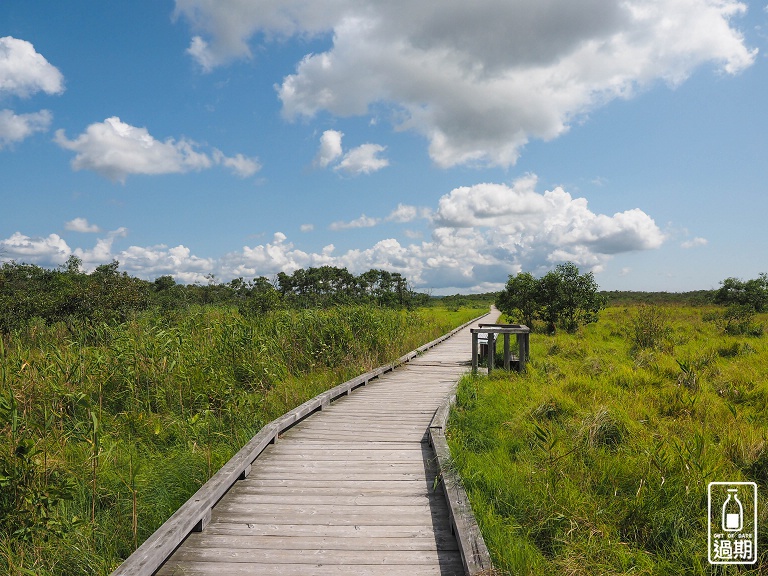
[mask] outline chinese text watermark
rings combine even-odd
[[[708,556],[710,564],[754,564],[757,560],[757,485],[753,482],[711,482],[708,486]]]

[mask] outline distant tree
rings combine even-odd
[[[373,269],[356,276],[352,274],[345,268],[323,266],[317,268],[299,269],[289,275],[284,272],[278,273],[276,277],[277,290],[287,305],[300,308],[313,307],[323,307],[351,303],[367,303],[391,307],[407,307],[425,303],[429,296],[417,294],[409,287],[407,279],[399,273]]]
[[[6,332],[25,326],[34,316],[48,323],[63,322],[71,330],[78,326],[106,322],[123,322],[134,312],[147,308],[149,304],[149,283],[119,272],[117,261],[99,266],[90,275],[80,272],[81,261],[72,255],[65,265],[56,270],[48,270],[35,265],[7,263],[0,267],[0,332]]]
[[[159,277],[154,280],[153,287],[156,292],[160,292],[171,289],[176,286],[176,282],[173,276],[167,275]]]
[[[68,257],[66,262],[63,266],[64,271],[69,274],[77,274],[81,273],[81,268],[83,263],[82,259],[73,254]]]
[[[82,322],[125,322],[132,313],[146,309],[149,305],[150,283],[118,271],[119,263],[116,259],[110,263],[98,266],[88,277],[85,287],[85,292],[77,295],[81,300],[79,315]]]
[[[496,306],[509,317],[522,320],[522,323],[530,327],[533,325],[534,318],[539,309],[538,296],[539,284],[532,274],[526,272],[522,272],[514,276],[510,276],[505,288],[499,295],[496,301]]]
[[[557,326],[563,312],[565,287],[563,285],[561,275],[554,271],[551,271],[537,281],[537,287],[535,300],[537,307],[537,315],[546,325],[546,329],[548,333],[553,334],[556,332]]]
[[[535,279],[530,273],[522,273],[510,277],[505,288],[499,295],[496,301],[497,307],[509,317],[522,317],[525,324],[532,326],[534,318],[544,322],[548,332],[554,333],[558,327],[573,333],[580,326],[597,321],[599,312],[605,305],[607,299],[598,292],[599,288],[592,273],[581,274],[575,264],[569,262],[558,266],[540,279]]]
[[[762,325],[754,322],[754,315],[768,310],[768,274],[762,273],[757,278],[746,281],[731,277],[721,281],[721,287],[715,292],[714,303],[726,306],[725,312],[708,315],[705,319],[712,320],[728,334],[746,334],[754,336],[761,336],[764,330]]]
[[[581,274],[575,264],[570,262],[556,266],[554,273],[558,275],[560,281],[559,306],[560,311],[559,322],[567,331],[572,332],[582,325],[596,322],[601,309],[605,307],[606,301],[605,297],[599,294],[599,288],[592,272]]]
[[[283,296],[268,279],[262,276],[254,279],[250,284],[250,288],[248,294],[239,306],[240,313],[247,317],[257,316],[273,310],[278,309],[283,307]]]
[[[733,305],[750,307],[756,312],[762,312],[768,309],[768,274],[762,273],[757,278],[746,281],[731,277],[721,282],[721,288],[715,293],[715,303],[728,306]]]

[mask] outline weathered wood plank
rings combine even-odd
[[[181,562],[172,566],[165,566],[158,572],[158,576],[326,576],[458,576],[464,574],[463,568],[460,559],[443,560],[437,565],[382,565],[360,564],[337,565],[321,564],[309,566],[305,564],[283,564],[275,565],[219,562]]]
[[[324,438],[337,438],[341,440],[345,440],[359,442],[365,441],[394,442],[409,442],[418,441],[421,436],[426,430],[426,426],[418,430],[378,430],[374,429],[368,430],[362,426],[355,430],[348,430],[318,429],[314,430],[308,429],[294,429],[287,432],[280,437],[301,439]]]
[[[367,434],[363,437],[352,437],[343,433],[323,432],[310,433],[306,432],[286,437],[286,439],[319,439],[332,441],[345,440],[352,442],[360,443],[369,441],[388,442],[401,442],[411,440],[419,441],[426,436],[426,430],[422,433],[407,435],[401,434],[397,435],[382,433],[373,433]]]
[[[237,499],[242,494],[252,495],[256,497],[266,497],[281,496],[289,498],[299,496],[321,497],[325,496],[344,497],[401,497],[424,498],[442,498],[442,493],[432,491],[422,482],[410,484],[406,482],[399,482],[395,484],[388,483],[387,488],[370,488],[357,483],[350,483],[346,486],[339,483],[330,483],[334,485],[329,487],[283,486],[239,486]]]
[[[421,442],[413,440],[400,442],[390,442],[364,441],[352,443],[346,440],[342,440],[337,442],[328,442],[315,439],[305,439],[293,438],[289,444],[283,444],[282,447],[286,449],[291,449],[295,447],[306,447],[307,450],[323,450],[324,446],[329,450],[337,449],[354,450],[386,450],[409,449],[421,449]]]
[[[181,547],[174,555],[174,559],[178,562],[235,562],[265,564],[327,564],[386,565],[396,565],[401,564],[414,565],[425,564],[429,565],[440,564],[438,555],[459,557],[457,552],[447,551],[440,553],[436,551],[388,550],[300,550],[290,549],[286,550],[198,547]]]
[[[408,435],[422,433],[427,429],[429,418],[423,422],[414,424],[408,423],[399,423],[395,422],[386,424],[367,421],[356,422],[316,422],[311,425],[293,429],[289,434],[309,434],[317,432],[327,432],[346,433],[350,435],[357,435],[361,433],[389,433],[403,435]]]
[[[436,414],[430,428],[430,439],[436,454],[438,462],[442,472],[441,482],[450,512],[450,521],[454,529],[465,572],[469,576],[485,573],[493,568],[488,550],[479,529],[464,489],[450,464],[450,451],[444,434],[448,419],[450,406],[455,401],[455,394],[450,394]]]
[[[361,449],[334,449],[322,450],[318,445],[316,451],[306,446],[296,446],[292,444],[281,443],[268,453],[262,455],[259,459],[260,464],[268,459],[277,458],[288,460],[345,460],[349,459],[356,460],[402,461],[422,458],[423,450],[420,445],[416,445],[411,449],[377,449],[373,450]]]
[[[371,480],[341,480],[335,479],[331,480],[315,477],[287,478],[264,478],[250,477],[246,480],[241,482],[245,485],[263,487],[290,487],[311,489],[316,488],[335,488],[339,490],[355,490],[374,491],[379,490],[392,491],[399,490],[403,491],[410,490],[420,492],[430,487],[435,476],[426,478],[393,480],[383,480],[379,478]]]
[[[352,481],[357,482],[383,480],[394,482],[403,481],[424,481],[424,475],[416,472],[409,473],[405,472],[400,473],[394,472],[390,473],[386,473],[375,470],[350,473],[340,471],[336,473],[327,472],[307,473],[298,474],[292,471],[268,471],[256,470],[251,472],[251,476],[255,475],[255,479],[278,479],[289,480],[293,478],[300,480],[314,480],[332,482]]]
[[[446,537],[439,539],[431,536],[423,537],[360,537],[356,538],[320,536],[256,536],[249,534],[214,534],[206,532],[191,534],[186,541],[186,545],[198,548],[216,548],[284,550],[345,550],[350,551],[391,550],[425,551],[452,550],[457,552],[458,548],[455,539]]]
[[[368,538],[375,539],[403,538],[412,539],[420,539],[424,538],[456,543],[448,524],[435,526],[422,523],[410,525],[406,524],[396,525],[330,525],[324,526],[320,537],[348,539]],[[318,537],[317,525],[277,523],[258,524],[254,523],[215,522],[208,525],[204,534],[215,535],[243,535],[255,537],[262,536],[299,538],[306,537]]]
[[[337,460],[315,461],[275,460],[260,467],[255,473],[285,471],[298,474],[305,473],[321,473],[325,472],[336,473],[341,470],[352,473],[361,472],[380,471],[386,473],[398,472],[423,474],[424,470],[424,463],[420,461],[389,463],[381,461],[341,461]]]
[[[338,517],[347,516],[376,515],[380,520],[392,516],[401,517],[405,516],[422,517],[440,516],[447,513],[448,509],[445,503],[440,501],[394,505],[387,505],[373,504],[364,506],[355,504],[349,505],[342,504],[308,503],[286,503],[242,502],[235,502],[228,499],[214,508],[212,512],[216,518],[232,515],[240,516],[252,513],[258,516],[272,514],[288,516],[292,514],[306,515],[330,521]]]
[[[293,514],[281,513],[260,515],[253,513],[217,513],[215,508],[212,512],[212,522],[246,523],[257,524],[270,524],[281,523],[301,525],[311,525],[317,528],[316,535],[322,534],[327,526],[334,525],[361,526],[365,525],[380,526],[414,525],[420,522],[425,526],[429,527],[433,526],[432,515],[427,515],[423,513],[381,516],[377,517],[366,513],[341,515],[330,518],[316,518],[300,512]],[[444,519],[447,523],[447,515]]]
[[[313,504],[339,506],[419,506],[440,505],[444,504],[444,499],[441,493],[427,493],[416,495],[391,495],[369,494],[342,495],[334,494],[329,495],[313,494],[259,494],[247,490],[239,489],[237,493],[228,497],[227,502],[231,505],[243,504],[248,505],[254,501],[262,504],[303,505]]]
[[[325,466],[337,466],[347,463],[353,465],[379,465],[383,466],[398,465],[411,465],[424,464],[419,452],[413,452],[410,456],[406,454],[399,455],[390,453],[387,457],[378,457],[374,454],[370,454],[365,451],[358,451],[347,455],[341,454],[322,455],[322,457],[314,458],[306,454],[288,453],[273,457],[266,463],[259,463],[259,467],[273,465],[296,466],[300,465]]]

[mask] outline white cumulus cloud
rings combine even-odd
[[[379,156],[387,148],[377,144],[368,143],[359,146],[348,151],[340,162],[334,169],[351,175],[370,174],[388,166],[390,162],[386,159]]]
[[[47,110],[43,110],[35,113],[21,114],[16,114],[9,109],[0,110],[0,150],[4,147],[21,141],[34,133],[47,131],[52,121],[52,114]]]
[[[708,240],[702,237],[695,237],[695,238],[682,242],[681,246],[686,249],[704,246],[708,244]]]
[[[41,54],[37,53],[31,42],[8,36],[0,38],[0,94],[4,92],[23,97],[42,91],[48,94],[59,94],[64,91],[64,81],[63,76],[59,70],[48,62]]]
[[[176,141],[170,138],[161,143],[150,135],[146,128],[135,127],[123,122],[117,117],[110,117],[103,122],[91,124],[84,132],[73,140],[67,139],[63,130],[56,131],[55,141],[63,148],[77,153],[71,164],[75,170],[85,169],[94,171],[116,181],[124,181],[127,176],[133,174],[163,174],[184,172],[209,168],[213,162],[207,155],[194,150],[194,144],[186,140]]]
[[[400,203],[389,215],[385,220],[401,223],[411,222],[419,218],[428,219],[431,217],[431,211],[427,208],[421,208],[414,206]]]
[[[183,245],[172,247],[163,245],[147,247],[131,246],[120,252],[114,257],[121,263],[121,267],[142,277],[152,279],[166,275],[172,275],[179,281],[187,283],[205,282],[207,275],[212,273],[216,270],[215,261],[211,259],[198,257],[192,254],[190,248]]]
[[[92,124],[81,134],[71,141],[66,137],[62,129],[55,132],[55,142],[63,148],[77,153],[71,164],[75,170],[85,169],[94,171],[114,181],[124,182],[128,175],[153,175],[197,171],[210,168],[215,164],[222,164],[241,177],[250,176],[261,168],[256,160],[239,154],[234,157],[227,157],[215,148],[211,155],[197,150],[198,145],[190,140],[168,138],[164,141],[157,140],[143,127],[136,127],[122,121],[117,117],[109,117],[105,121]]]
[[[90,224],[86,218],[78,217],[72,220],[65,223],[66,230],[83,233],[97,233],[101,231],[100,227],[94,224]]]
[[[430,156],[441,167],[465,163],[509,166],[515,163],[522,148],[531,138],[549,140],[567,131],[573,120],[614,99],[628,97],[658,81],[677,86],[701,65],[710,64],[731,75],[753,64],[757,51],[748,47],[733,21],[747,11],[747,5],[736,0],[542,0],[422,1],[334,0],[322,3],[293,0],[254,3],[244,0],[176,0],[176,14],[185,18],[196,32],[189,51],[207,70],[235,58],[250,56],[252,40],[325,35],[333,42],[328,51],[306,55],[278,87],[286,118],[311,117],[324,110],[338,116],[366,115],[373,106],[389,105],[396,113],[397,128],[417,131],[429,141]]]
[[[63,75],[40,54],[34,48],[30,42],[7,36],[0,38],[0,98],[7,95],[19,97],[27,97],[42,91],[51,95],[63,93],[64,89]],[[31,113],[18,114],[9,109],[2,109],[0,113],[0,149],[21,141],[35,133],[48,131],[52,120],[52,113],[48,110]]]
[[[377,144],[367,143],[351,149],[344,153],[342,145],[343,132],[333,130],[325,130],[321,136],[319,149],[314,161],[315,165],[322,168],[333,166],[333,170],[355,176],[363,174],[370,174],[388,166],[390,161],[380,156],[387,148]]]
[[[574,197],[560,187],[538,192],[536,175],[526,175],[509,184],[484,183],[453,189],[440,198],[434,211],[400,204],[386,217],[380,218],[363,215],[349,222],[333,222],[329,228],[339,230],[377,226],[383,222],[407,222],[422,217],[429,225],[429,236],[422,240],[418,234],[406,233],[406,242],[390,237],[382,238],[369,246],[338,253],[332,244],[317,250],[303,250],[295,246],[283,232],[276,232],[270,241],[254,246],[247,246],[215,259],[196,256],[191,247],[158,245],[146,247],[133,245],[124,249],[115,249],[116,238],[127,236],[127,230],[121,228],[100,237],[92,248],[71,248],[54,233],[46,238],[31,238],[18,233],[0,242],[0,252],[7,258],[59,265],[72,253],[82,258],[87,269],[117,259],[125,271],[150,279],[170,273],[183,282],[203,282],[209,273],[222,280],[240,277],[268,276],[281,272],[290,273],[300,268],[327,265],[345,267],[356,274],[375,267],[402,272],[416,288],[486,291],[500,289],[509,275],[522,271],[540,274],[565,261],[572,261],[585,270],[601,271],[617,254],[659,248],[667,238],[650,216],[636,207],[611,215],[592,212],[585,198]],[[83,219],[74,219],[67,227],[87,230],[92,226]],[[702,240],[694,239],[691,244],[700,245]]]
[[[320,146],[314,163],[321,168],[325,168],[335,161],[343,155],[342,144],[341,144],[343,133],[335,130],[326,130],[322,135],[320,139]]]
[[[187,52],[207,71],[238,57],[250,57],[252,53],[247,41],[258,31],[264,31],[272,38],[286,38],[296,34],[309,36],[327,31],[342,14],[346,3],[335,0],[320,2],[306,2],[269,0],[265,2],[254,2],[250,0],[176,0],[175,17],[184,16],[191,24],[193,29],[205,35],[207,39],[198,34],[193,37]]]
[[[71,253],[71,249],[66,242],[58,234],[51,234],[46,237],[30,237],[16,231],[8,238],[0,241],[0,255],[5,260],[14,260],[27,263],[56,264],[55,265],[63,264]]]
[[[217,164],[220,164],[230,169],[236,175],[242,178],[246,178],[251,176],[258,172],[261,168],[260,162],[255,158],[250,158],[238,153],[233,157],[228,157],[218,150],[214,150],[213,157]]]
[[[539,265],[544,261],[573,260],[584,265],[594,266],[606,256],[628,251],[658,248],[664,242],[664,235],[650,216],[637,208],[609,216],[590,212],[586,199],[573,197],[560,187],[541,193],[536,191],[537,179],[536,175],[528,175],[517,180],[510,186],[503,184],[483,184],[455,189],[440,199],[433,219],[438,229],[469,229],[484,236],[492,249],[498,254],[507,253],[521,263],[527,260],[532,264]]]
[[[379,219],[369,217],[364,214],[358,218],[348,222],[340,221],[333,222],[329,227],[330,229],[335,231],[347,229],[374,227],[379,223]]]

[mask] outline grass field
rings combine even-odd
[[[647,574],[764,574],[768,568],[768,508],[759,504],[759,560],[756,566],[710,566],[707,559],[707,484],[712,481],[755,481],[762,503],[768,478],[768,336],[725,335],[719,313],[714,308],[633,306],[607,308],[598,321],[575,334],[532,334],[529,370],[523,375],[496,370],[491,377],[466,377],[461,383],[449,430],[449,445],[496,566],[503,574],[560,575]],[[766,323],[768,316],[760,315],[755,322]]]
[[[245,320],[234,308],[200,307],[169,314],[146,312],[123,324],[104,324],[76,333],[62,323],[49,326],[40,321],[0,338],[0,573],[12,575],[107,575],[179,507],[182,503],[266,423],[321,392],[360,373],[393,360],[487,310],[432,308],[408,311],[356,306],[314,310],[276,311]]]

